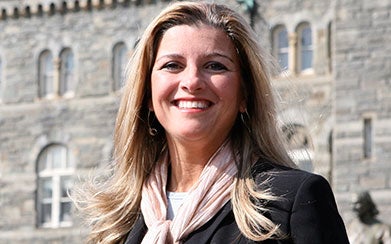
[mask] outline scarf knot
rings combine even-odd
[[[163,244],[169,243],[173,243],[172,238],[172,236],[170,228],[171,224],[171,220],[161,220],[154,222],[151,226],[150,224],[149,229],[144,239],[145,240],[147,239],[149,243],[165,243]]]
[[[172,221],[166,220],[167,210],[167,201],[166,190],[169,162],[169,158],[167,150],[159,159],[154,169],[144,184],[142,189],[141,210],[148,230],[142,242],[143,244],[148,243],[166,244],[169,243],[179,243],[191,233],[209,221],[230,199],[236,173],[237,169],[232,151],[229,143],[227,140],[215,153],[209,160],[202,171],[197,183],[191,188],[183,203],[179,208]]]

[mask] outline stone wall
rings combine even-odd
[[[286,27],[290,41],[290,46],[291,54],[295,53],[298,43],[297,28],[301,23],[307,22],[311,25],[314,49],[314,57],[313,72],[304,74],[298,72],[294,66],[298,64],[295,57],[290,59],[290,68],[288,68],[288,72],[274,78],[273,84],[280,99],[278,102],[280,119],[282,125],[292,123],[304,126],[311,139],[309,150],[311,155],[313,171],[324,176],[331,182],[331,160],[329,140],[333,125],[332,103],[333,95],[332,87],[333,81],[332,71],[328,68],[331,61],[328,52],[328,47],[329,26],[333,21],[334,11],[333,13],[334,0],[322,1],[300,0],[301,1],[272,0],[270,1],[259,1],[260,6],[259,10],[262,20],[268,29],[257,29],[257,32],[261,39],[270,46],[271,37],[270,32],[276,26],[282,25]]]
[[[82,243],[82,238],[87,230],[81,227],[76,215],[73,228],[47,229],[37,228],[35,201],[37,186],[36,160],[41,150],[50,143],[61,143],[66,145],[72,156],[77,169],[77,175],[84,176],[92,168],[109,162],[112,149],[113,129],[120,93],[112,90],[111,66],[112,62],[112,49],[116,43],[123,42],[131,49],[144,28],[166,3],[162,1],[131,1],[117,0],[94,1],[80,0],[78,9],[75,1],[68,1],[65,7],[61,1],[29,1],[3,0],[0,4],[0,57],[2,61],[0,80],[0,243]],[[343,217],[348,221],[351,216],[350,206],[351,194],[357,190],[368,189],[379,206],[381,219],[388,220],[391,216],[390,198],[391,172],[390,160],[391,156],[391,29],[391,7],[389,1],[340,0],[315,1],[311,0],[267,0],[260,3],[255,29],[263,45],[270,48],[270,30],[274,25],[285,24],[290,34],[294,34],[297,25],[306,20],[312,25],[314,42],[314,72],[309,75],[292,73],[272,79],[279,97],[279,109],[281,124],[293,122],[304,125],[312,138],[314,171],[326,177],[332,185]],[[74,95],[41,100],[38,96],[38,55],[48,48],[56,58],[64,47],[71,48],[74,54],[77,80]],[[371,118],[373,126],[373,157],[363,158],[363,122],[364,118]],[[240,10],[234,0],[224,2]]]
[[[334,150],[334,184],[341,206],[344,211],[350,208],[349,204],[351,193],[361,190],[370,190],[375,202],[379,204],[380,218],[389,222],[389,216],[391,216],[391,92],[391,1],[341,0],[336,4],[335,39],[335,58],[334,63],[335,75],[335,109]],[[372,120],[372,156],[366,158],[364,154],[364,121],[368,117]]]
[[[140,7],[135,5],[117,6],[108,5],[104,7],[52,15],[45,13],[41,16],[33,15],[29,17],[21,16],[17,18],[10,16],[0,21],[0,55],[2,63],[0,119],[0,243],[82,243],[82,236],[86,229],[80,227],[76,215],[73,228],[47,229],[37,228],[37,214],[35,200],[37,188],[37,175],[36,162],[39,154],[44,147],[52,143],[60,143],[66,146],[74,161],[77,171],[75,178],[89,173],[91,168],[108,163],[111,156],[114,122],[121,92],[113,92],[111,70],[113,45],[122,41],[131,49],[145,26],[162,6],[156,4]],[[70,97],[59,97],[51,99],[39,99],[38,94],[38,55],[45,49],[50,50],[55,58],[59,56],[61,49],[66,47],[71,48],[75,56],[76,76],[77,80],[74,95]]]

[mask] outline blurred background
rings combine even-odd
[[[124,69],[138,39],[149,22],[170,1],[158,0],[28,0],[0,0],[0,243],[82,243],[88,229],[82,225],[67,193],[75,182],[91,173],[92,169],[107,165],[111,160],[114,122],[125,78]],[[380,213],[378,219],[385,222],[391,220],[391,1],[387,0],[248,0],[212,1],[224,3],[239,11],[251,24],[261,43],[276,59],[281,69],[273,77],[272,82],[277,94],[280,126],[284,134],[292,157],[301,169],[323,175],[330,183],[334,191],[339,210],[346,224],[354,218],[352,207],[352,195],[363,190],[369,191]]]

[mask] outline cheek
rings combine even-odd
[[[156,97],[160,90],[161,90],[160,86],[162,82],[161,81],[161,80],[158,75],[155,74],[155,72],[152,72],[151,79],[151,92],[152,98]]]
[[[175,88],[174,84],[168,79],[164,77],[162,77],[158,75],[152,75],[151,80],[151,93],[152,100],[151,98],[152,106],[154,106],[154,107],[160,103],[161,101],[169,99],[170,95]]]
[[[232,100],[233,101],[241,101],[243,97],[241,90],[241,86],[240,82],[236,77],[232,77],[232,79],[228,79],[224,82],[223,82],[219,88],[220,94],[225,97]]]
[[[158,86],[159,82],[156,81],[156,77],[155,77],[152,72],[151,81],[151,97],[149,101],[149,107],[151,110],[155,110],[156,103],[159,96],[159,90],[160,90]]]
[[[156,86],[152,86],[151,92],[150,107],[152,107],[153,110],[156,110],[156,106],[157,107],[159,103],[158,102],[160,97],[159,90]]]

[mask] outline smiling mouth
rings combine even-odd
[[[205,109],[210,107],[211,105],[211,103],[207,101],[177,101],[176,100],[175,105],[181,109]]]

